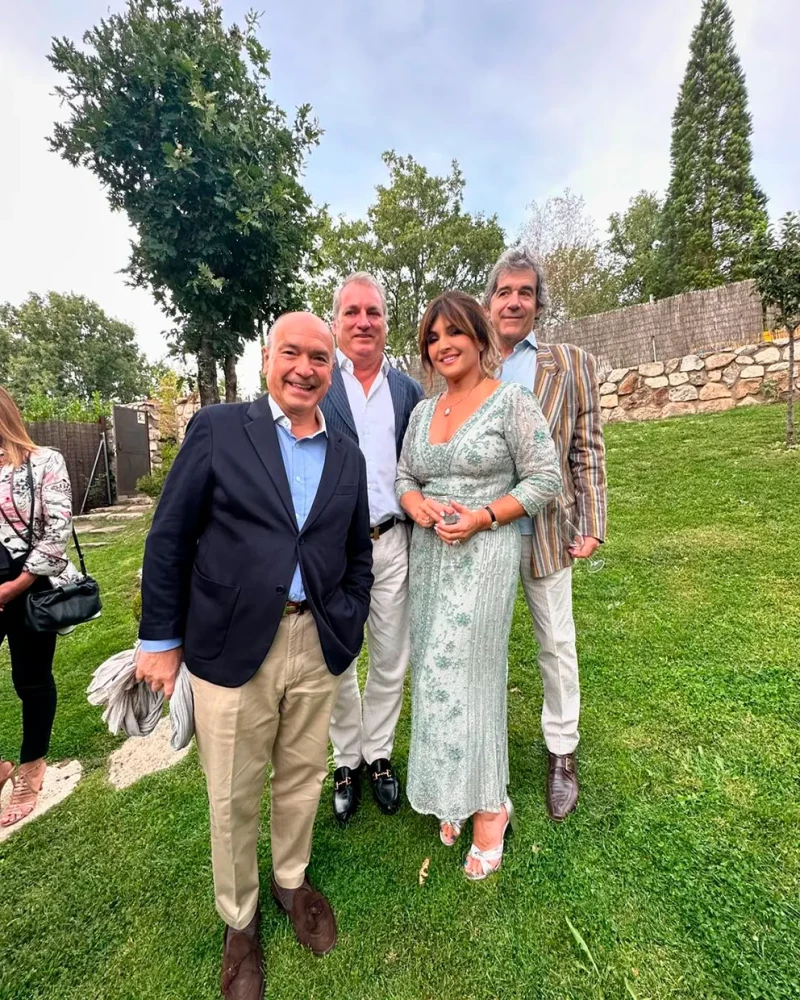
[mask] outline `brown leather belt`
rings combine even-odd
[[[298,601],[288,600],[285,604],[283,609],[282,616],[297,614],[302,614],[309,610],[309,604],[307,600]]]
[[[404,519],[393,516],[376,526],[370,528],[370,538],[374,541],[378,540],[380,536],[398,524],[405,523]]]

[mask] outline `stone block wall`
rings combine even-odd
[[[795,362],[793,374],[789,370],[789,340],[787,336],[716,350],[702,351],[663,361],[647,362],[630,367],[611,367],[607,361],[600,364],[600,403],[604,422],[658,419],[688,414],[721,412],[739,406],[749,406],[781,400],[787,398],[791,377],[800,389],[800,332],[795,339]]]

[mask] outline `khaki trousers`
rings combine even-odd
[[[256,674],[241,687],[227,688],[191,676],[198,752],[206,778],[210,808],[212,860],[217,911],[231,928],[243,929],[255,914],[259,893],[257,850],[262,795],[268,765],[272,763],[270,828],[273,870],[277,883],[287,889],[301,886],[310,857],[313,825],[327,768],[328,724],[340,681],[327,670],[313,616],[307,612],[282,617],[272,648]]]
[[[544,738],[548,750],[557,755],[574,753],[579,741],[580,689],[576,637],[572,605],[572,569],[569,567],[540,578],[533,577],[531,570],[532,550],[532,535],[522,535],[521,574],[524,593],[532,617],[536,639],[539,646],[539,664],[543,685],[544,697],[541,719]]]

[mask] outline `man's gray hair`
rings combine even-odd
[[[520,271],[529,270],[534,272],[537,278],[537,303],[540,313],[546,311],[550,304],[543,265],[537,256],[527,247],[523,245],[516,245],[506,250],[500,257],[490,273],[484,293],[483,304],[487,310],[490,306],[491,300],[497,290],[500,276],[504,273],[511,271]]]
[[[380,297],[382,306],[383,316],[386,319],[387,309],[385,290],[379,280],[367,272],[362,271],[349,274],[337,288],[333,297],[332,315],[334,322],[338,319],[341,295],[345,287],[352,283],[356,283],[369,286],[376,290]]]

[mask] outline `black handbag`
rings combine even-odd
[[[25,596],[25,616],[27,627],[38,632],[54,632],[82,623],[99,615],[102,607],[98,583],[87,574],[83,554],[73,525],[72,534],[80,562],[82,578],[57,587],[45,587],[34,585]],[[33,546],[33,527],[35,519],[35,493],[31,463],[29,457],[27,462],[28,480],[31,496],[31,511],[28,529],[27,551],[22,557],[12,558],[4,546],[0,546],[0,582],[16,579],[22,571]],[[3,514],[4,518],[19,537],[23,538]],[[11,492],[13,501],[13,476],[12,472]],[[43,576],[41,583],[46,583]]]
[[[96,580],[88,575],[76,532],[73,526],[72,535],[79,558],[82,577],[57,587],[28,592],[26,603],[26,622],[29,628],[38,632],[53,632],[83,623],[99,615],[102,607],[99,586]]]

